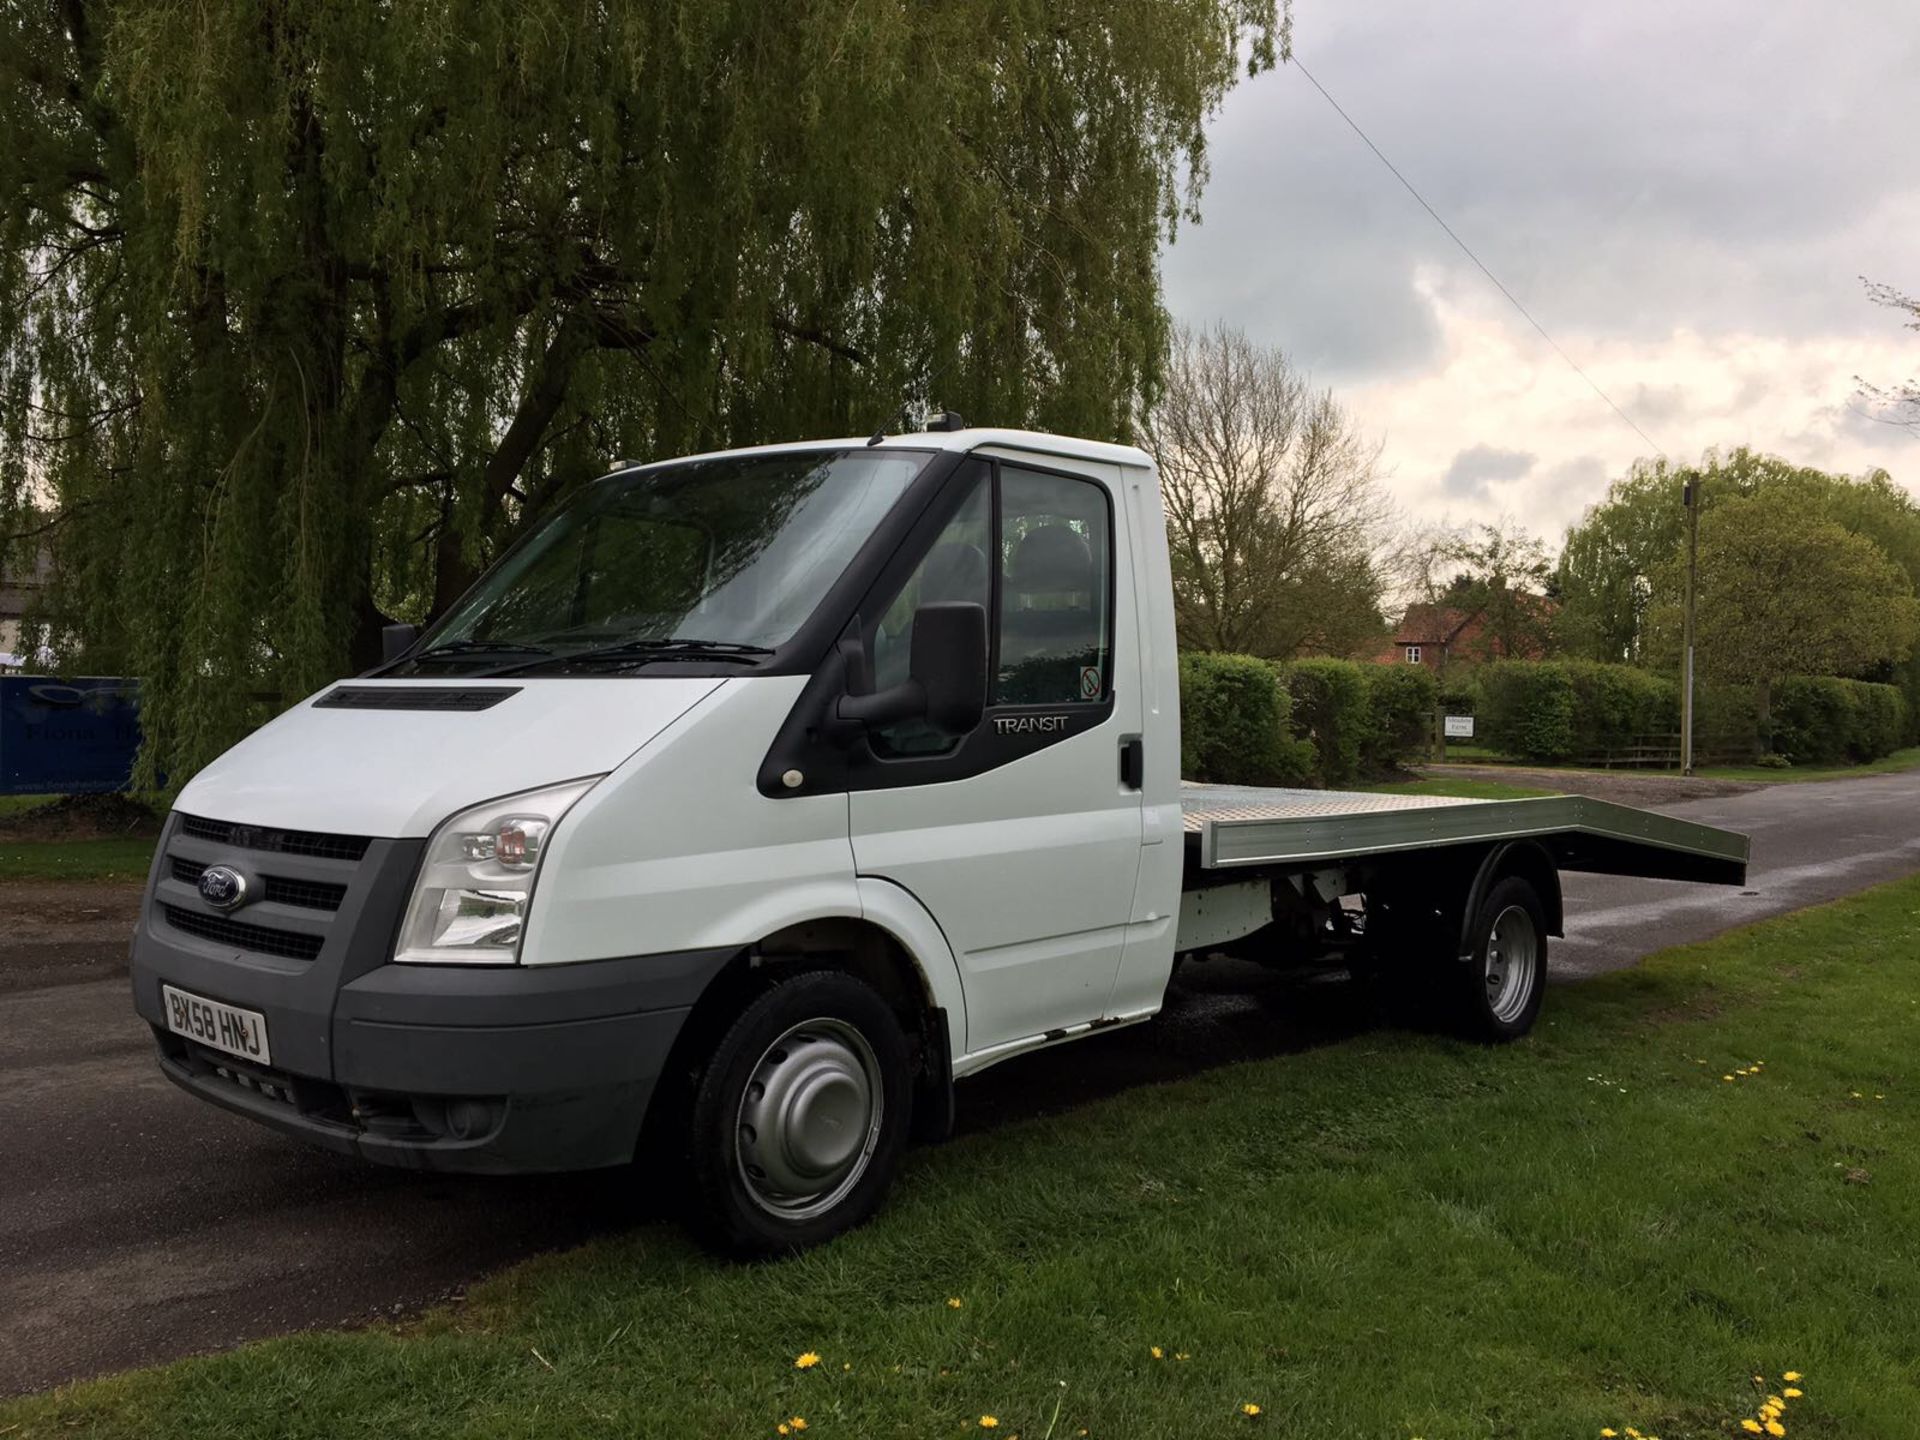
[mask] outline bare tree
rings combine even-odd
[[[1872,418],[1920,433],[1920,377],[1891,385],[1878,385],[1856,376],[1859,398],[1871,407]],[[1887,284],[1865,281],[1870,301],[1905,314],[1905,328],[1920,331],[1920,299],[1906,294]]]
[[[1443,606],[1482,620],[1475,638],[1458,653],[1467,659],[1535,658],[1552,649],[1556,581],[1545,545],[1509,515],[1496,522],[1457,526],[1443,524],[1408,533],[1393,555],[1402,591],[1411,602]]]
[[[1377,468],[1379,446],[1366,440],[1330,392],[1315,390],[1280,350],[1255,345],[1240,331],[1221,326],[1204,332],[1181,326],[1174,331],[1162,392],[1140,421],[1141,435],[1158,462],[1166,510],[1180,643],[1187,647],[1287,658],[1306,653],[1350,654],[1376,640],[1385,628],[1379,609],[1384,583],[1376,557],[1394,518]]]

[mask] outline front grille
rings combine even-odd
[[[223,916],[209,915],[172,905],[162,905],[168,925],[175,929],[202,939],[241,950],[291,959],[310,961],[318,955],[324,943],[325,936],[261,926]]]
[[[237,847],[315,858],[357,861],[363,857],[370,843],[368,838],[316,832],[277,829],[236,824],[182,814],[180,824],[181,833],[194,838]]]
[[[267,875],[262,877],[264,900],[296,907],[333,912],[339,909],[346,895],[347,885]],[[174,878],[187,884],[197,886],[200,877],[207,866],[178,856],[171,858],[171,872]]]

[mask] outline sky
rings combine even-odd
[[[1911,0],[1618,0],[1600,5],[1531,0],[1294,0],[1294,54],[1502,282],[1653,443],[1634,433],[1483,276],[1293,65],[1241,82],[1207,130],[1210,170],[1198,226],[1183,226],[1162,260],[1168,307],[1180,321],[1236,324],[1329,386],[1383,448],[1381,461],[1397,504],[1414,523],[1514,520],[1552,544],[1636,457],[1662,452],[1679,461],[1743,445],[1846,474],[1882,467],[1920,497],[1920,436],[1867,418],[1855,377],[1891,384],[1920,374],[1920,335],[1868,300],[1860,276],[1920,295],[1920,12]]]

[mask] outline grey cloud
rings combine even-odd
[[[1662,338],[1676,328],[1786,335],[1886,333],[1887,319],[1864,299],[1858,274],[1917,284],[1910,238],[1920,214],[1920,173],[1907,138],[1920,129],[1920,35],[1907,0],[1868,0],[1849,6],[1762,7],[1722,0],[1684,6],[1635,0],[1608,7],[1515,6],[1490,0],[1386,0],[1361,8],[1295,0],[1295,44],[1302,60],[1535,315],[1576,353],[1581,334]],[[1200,201],[1206,224],[1184,231],[1166,261],[1171,308],[1187,320],[1231,319],[1339,381],[1431,361],[1436,338],[1409,283],[1417,266],[1438,264],[1482,287],[1486,283],[1298,72],[1285,66],[1235,91],[1209,135],[1212,182]]]
[[[1489,483],[1519,479],[1533,468],[1536,457],[1529,452],[1501,449],[1482,443],[1457,453],[1441,480],[1441,488],[1447,496],[1469,500],[1486,500],[1490,498]]]
[[[1567,527],[1579,519],[1587,509],[1603,498],[1609,480],[1614,478],[1605,462],[1593,455],[1581,455],[1549,465],[1535,466],[1524,483],[1501,497],[1511,508],[1513,518],[1548,544],[1550,549],[1557,549]]]
[[[1835,432],[1871,449],[1898,453],[1912,444],[1920,427],[1920,414],[1903,407],[1876,404],[1870,399],[1856,396],[1844,404],[1829,408],[1822,417]]]
[[[1681,416],[1686,411],[1687,403],[1684,389],[1676,384],[1652,386],[1643,383],[1635,386],[1633,393],[1623,404],[1632,417],[1642,423],[1652,425]]]

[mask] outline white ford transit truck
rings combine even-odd
[[[426,635],[395,634],[389,663],[300,702],[191,779],[164,827],[132,951],[132,987],[168,1077],[195,1095],[321,1145],[386,1164],[488,1173],[637,1165],[646,1184],[675,1183],[709,1243],[740,1254],[783,1252],[834,1236],[880,1206],[909,1138],[946,1134],[957,1079],[1010,1056],[1154,1016],[1180,957],[1224,950],[1279,966],[1340,968],[1428,989],[1467,1034],[1495,1042],[1525,1034],[1542,1004],[1549,935],[1562,933],[1562,869],[1741,884],[1746,837],[1574,796],[1499,802],[1182,785],[1172,587],[1156,471],[1133,447],[958,425],[923,433],[733,451],[614,470],[532,529]]]

